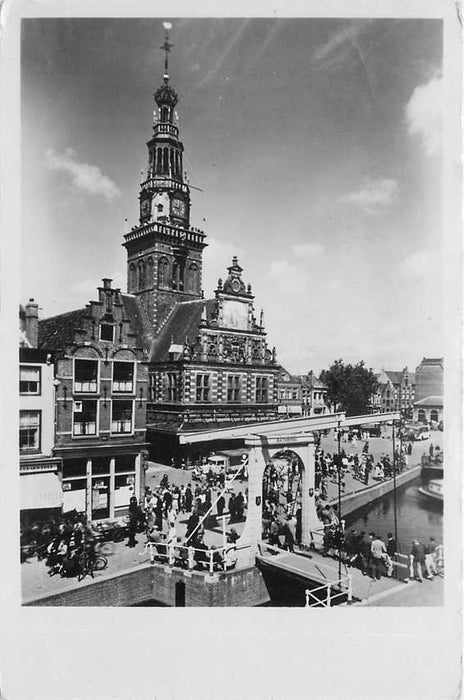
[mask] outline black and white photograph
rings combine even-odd
[[[357,13],[307,13],[237,16],[152,11],[134,16],[26,11],[18,23],[17,89],[19,101],[16,220],[6,222],[17,243],[11,334],[15,355],[10,377],[16,417],[9,434],[16,483],[7,502],[9,520],[18,522],[8,539],[16,560],[13,577],[21,620],[37,614],[58,628],[79,611],[107,620],[105,609],[124,609],[130,620],[181,625],[194,608],[198,626],[233,608],[241,617],[282,615],[308,628],[342,619],[357,634],[357,621],[400,618],[401,639],[444,620],[460,595],[459,505],[461,460],[461,282],[459,37],[454,43],[457,73],[446,72],[450,62],[448,20],[445,11],[420,15]],[[384,677],[380,691],[342,688],[272,690],[254,697],[415,697],[413,669],[407,686]],[[448,679],[440,697],[452,697],[459,680],[459,642],[456,636]],[[417,691],[440,688],[429,647]],[[251,697],[227,685],[202,697]],[[197,697],[164,688],[139,697]],[[428,641],[439,646],[444,627]],[[0,678],[11,674],[0,662]]]

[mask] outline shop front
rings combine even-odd
[[[79,457],[75,452],[68,456],[63,455],[63,512],[75,511],[85,514],[86,518],[93,521],[120,518],[125,517],[128,513],[130,497],[135,495],[139,502],[144,486],[143,454],[139,451],[135,453],[124,453],[112,451],[106,454],[88,454]]]

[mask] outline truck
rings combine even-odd
[[[205,464],[202,465],[202,470],[205,475],[211,470],[215,474],[225,473],[226,478],[232,478],[241,468],[248,457],[246,450],[242,449],[233,449],[229,450],[225,450],[212,453],[208,458]],[[243,470],[243,477],[247,478],[246,466]]]

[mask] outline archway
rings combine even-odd
[[[248,466],[249,479],[248,484],[248,503],[247,516],[243,532],[237,544],[239,550],[240,564],[247,565],[252,565],[256,556],[258,543],[262,537],[263,491],[263,479],[266,467],[273,458],[280,453],[290,451],[296,455],[300,468],[301,508],[301,543],[308,546],[311,541],[311,531],[319,529],[320,525],[316,510],[314,492],[315,467],[314,462],[314,439],[312,433],[303,435],[290,435],[286,436],[258,435],[247,437],[244,442],[250,448]]]
[[[424,409],[420,409],[418,412],[418,422],[425,423],[426,423],[426,416],[425,411]]]
[[[270,525],[273,519],[280,527],[280,532],[278,536],[282,539],[282,531],[289,518],[292,522],[290,528],[297,542],[301,541],[301,485],[304,466],[300,456],[294,451],[290,449],[281,449],[274,454],[266,465],[263,475],[263,516],[262,539],[271,538],[275,543],[275,536],[270,530]]]
[[[430,413],[430,419],[433,423],[434,422],[438,423],[438,412],[436,409],[432,409]]]

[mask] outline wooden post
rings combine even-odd
[[[326,603],[326,607],[330,607],[331,605],[331,587],[329,583],[327,586],[327,594]]]
[[[309,605],[309,599],[310,593],[309,589],[305,589],[305,596],[306,600],[305,607],[307,608],[311,607]]]
[[[352,601],[352,575],[350,574],[348,574],[348,603],[351,603]]]
[[[188,548],[188,569],[191,570],[194,568],[194,548],[190,546]]]

